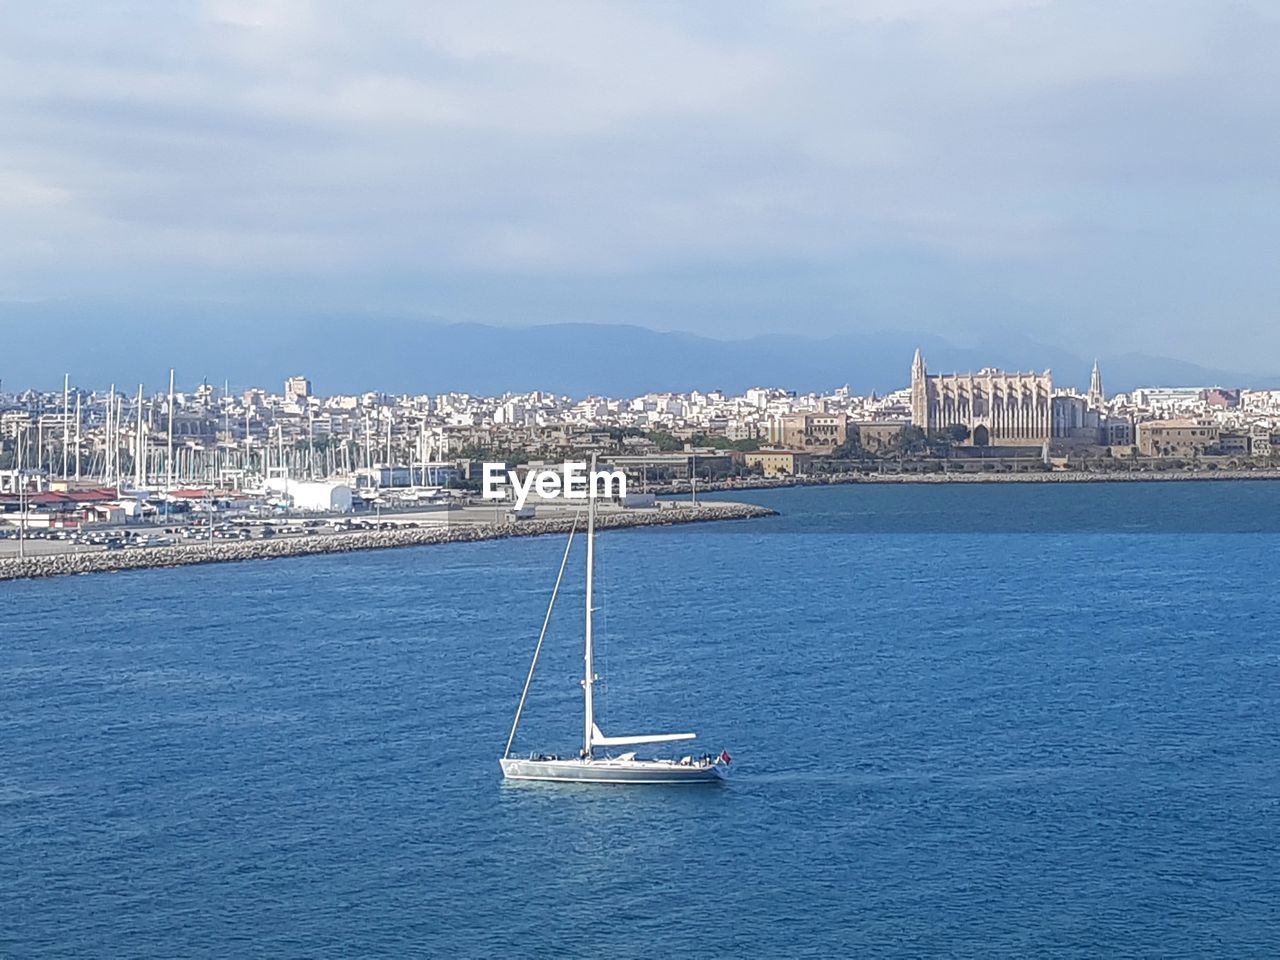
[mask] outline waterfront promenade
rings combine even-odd
[[[292,538],[188,544],[126,551],[67,553],[0,559],[0,580],[21,579],[287,557],[543,535],[569,532],[574,517],[567,509],[560,516],[511,522],[478,523],[319,534]],[[598,529],[610,529],[757,518],[774,514],[771,509],[750,504],[717,501],[704,503],[664,505],[661,509],[625,511],[603,514],[597,520]]]

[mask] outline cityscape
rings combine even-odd
[[[1272,582],[1280,538],[1280,192],[1280,5],[1273,0],[761,0],[748,4],[395,0],[102,0],[4,4],[0,26],[0,959],[704,960],[1280,959],[1280,645]]]
[[[719,391],[576,397],[540,392],[485,397],[464,393],[327,395],[304,376],[289,377],[278,391],[259,386],[239,391],[205,382],[192,389],[81,390],[68,378],[65,392],[0,393],[0,493],[63,491],[81,485],[161,493],[177,489],[260,490],[269,478],[347,483],[352,490],[391,493],[407,488],[466,488],[475,480],[477,463],[497,460],[514,467],[594,453],[654,479],[793,479],[853,472],[966,472],[1252,469],[1274,466],[1280,443],[1280,391],[1218,386],[1144,387],[1108,395],[1099,365],[1094,364],[1087,393],[1055,388],[1051,372],[932,373],[918,350],[904,388],[878,396],[843,386],[825,393],[798,394],[781,386],[759,386],[733,396]]]
[[[1093,363],[1087,392],[1055,387],[1052,371],[933,372],[917,348],[898,391],[861,393],[849,386],[802,394],[782,386],[754,386],[737,395],[716,390],[577,397],[553,393],[327,394],[303,374],[286,378],[278,391],[261,386],[235,390],[206,382],[180,390],[172,370],[163,390],[81,389],[66,375],[62,392],[0,393],[0,579],[144,567],[557,532],[573,515],[566,502],[517,492],[522,478],[590,457],[627,478],[629,491],[603,508],[610,523],[623,526],[753,518],[771,512],[755,503],[697,498],[709,492],[820,484],[1280,478],[1280,391],[1221,386],[1141,387],[1109,395],[1100,363]],[[496,503],[481,494],[486,470],[513,478]]]

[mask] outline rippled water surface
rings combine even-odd
[[[1000,516],[999,488],[853,488],[755,493],[785,516],[737,525],[604,533],[601,537],[602,728],[617,733],[691,729],[734,755],[734,780],[724,788],[568,788],[502,785],[497,764],[563,546],[559,537],[0,584],[0,957],[10,957],[1179,956],[1280,956],[1280,643],[1276,630],[1279,535],[1214,533],[1214,517],[1280,507],[1280,484],[1178,486],[1178,512],[1201,518],[1182,533],[972,533],[974,515]],[[580,729],[581,581],[575,575],[558,609],[517,747],[571,752]],[[1090,516],[1119,504],[1138,524],[1169,492],[1143,487],[1053,489],[1059,508]],[[849,516],[919,516],[935,517],[920,533],[847,533]],[[1044,495],[1015,492],[1017,510],[1046,510]]]

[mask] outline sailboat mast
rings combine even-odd
[[[104,457],[104,482],[108,484],[114,484],[114,477],[118,464],[118,450],[115,446],[117,435],[114,421],[116,408],[115,395],[115,386],[113,382],[110,388],[107,405],[105,426],[106,440],[106,449]]]
[[[167,494],[172,491],[174,483],[174,414],[175,392],[174,369],[171,368],[169,381],[168,404],[168,426],[166,470],[166,507],[165,514],[168,515],[168,503]]]
[[[64,481],[68,479],[70,434],[69,384],[69,373],[64,373],[64,385],[62,419],[63,430],[62,443],[62,477]]]
[[[137,396],[137,432],[135,446],[135,489],[142,489],[146,483],[146,441],[143,426],[143,385],[139,384]]]
[[[76,394],[75,415],[74,465],[75,479],[78,483],[81,478],[81,462],[80,458],[81,446],[81,392],[79,387]]]
[[[114,445],[116,461],[116,474],[115,483],[117,497],[122,493],[123,468],[120,458],[121,426],[123,415],[123,392],[116,397],[116,413],[113,421],[116,437]]]
[[[588,486],[588,516],[586,545],[585,620],[585,674],[583,683],[584,693],[584,739],[583,756],[588,759],[592,756],[594,722],[593,699],[593,686],[595,679],[593,664],[593,594],[594,546],[596,506],[593,486]],[[595,456],[593,455],[591,465],[591,473],[595,472]]]

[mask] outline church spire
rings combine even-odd
[[[1097,359],[1095,358],[1091,376],[1088,398],[1090,405],[1094,407],[1101,407],[1105,400],[1101,375]]]
[[[929,387],[926,367],[921,351],[917,348],[914,355],[911,371],[911,400],[912,420],[913,424],[927,429],[929,425]]]

